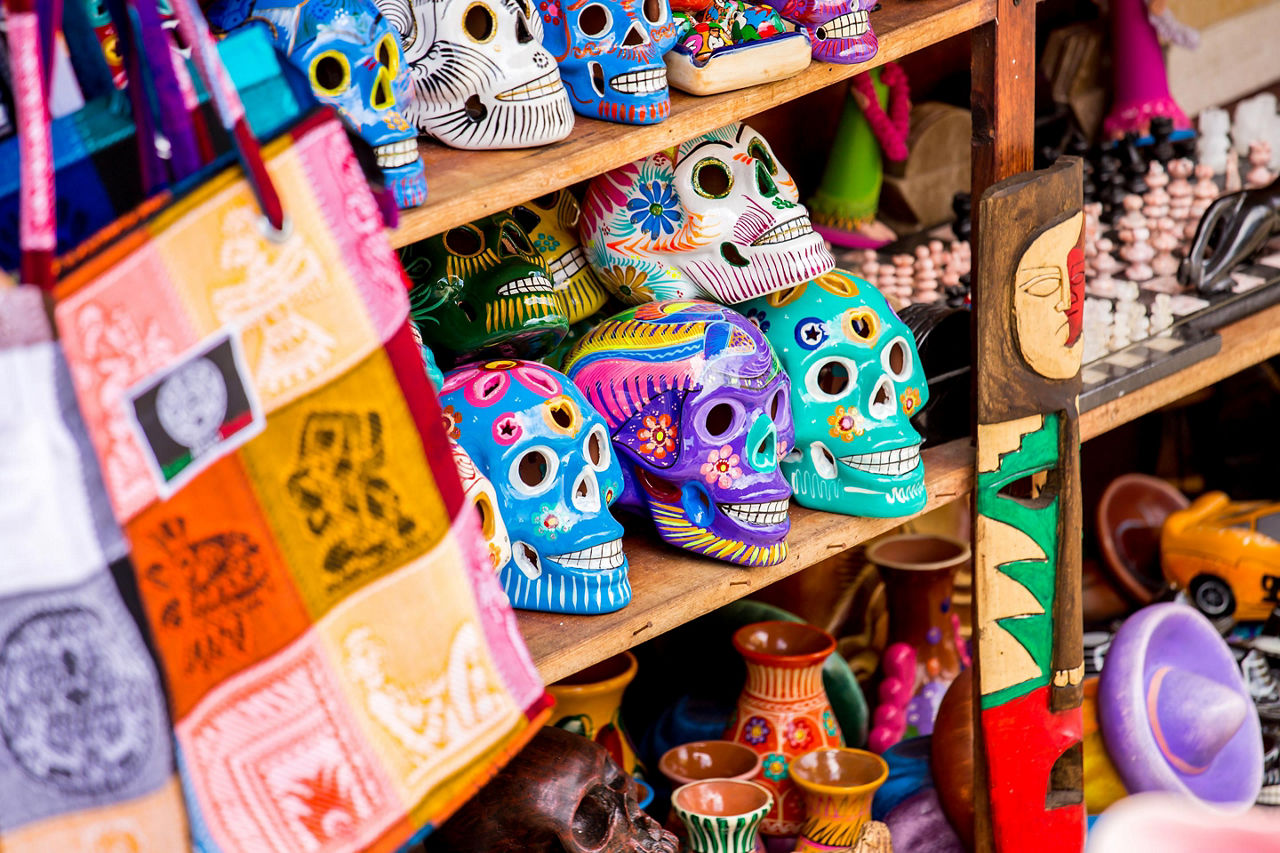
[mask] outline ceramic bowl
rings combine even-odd
[[[659,761],[659,770],[676,786],[709,779],[723,779],[750,780],[760,772],[762,761],[760,754],[746,745],[724,740],[709,740],[695,742],[676,747],[666,752]]]
[[[814,750],[797,757],[790,765],[790,772],[793,778],[805,788],[828,789],[845,793],[873,792],[888,778],[888,765],[880,756],[864,750],[842,747],[831,747]]]
[[[695,853],[748,853],[757,849],[757,828],[772,804],[772,794],[761,785],[748,781],[729,779],[712,779],[694,782],[676,789],[672,796],[672,807],[688,829],[688,848]]]
[[[1147,475],[1131,473],[1119,476],[1108,485],[1099,502],[1096,515],[1098,539],[1109,574],[1128,598],[1140,607],[1150,604],[1167,585],[1161,571],[1159,545],[1162,524],[1171,513],[1188,507],[1190,503],[1186,496],[1164,481]]]

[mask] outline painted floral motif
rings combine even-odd
[[[545,503],[539,506],[536,517],[537,521],[536,533],[543,535],[550,539],[554,540],[558,534],[564,528],[562,520],[556,512],[556,505],[552,503]]]
[[[461,420],[461,414],[452,406],[445,406],[442,412],[444,428],[450,440],[457,441],[460,436],[460,431],[459,427]]]
[[[829,432],[832,437],[839,438],[846,442],[851,442],[855,437],[863,435],[864,430],[861,424],[861,416],[856,407],[836,406],[835,414],[827,418],[830,428]]]
[[[748,719],[744,731],[743,737],[749,744],[758,745],[764,743],[771,733],[771,729],[767,721],[761,717],[756,716]]]
[[[493,426],[494,439],[498,444],[506,446],[514,443],[519,440],[523,432],[521,425],[514,415],[509,413],[500,417],[494,421]]]
[[[765,311],[753,307],[748,309],[745,313],[746,318],[752,322],[762,333],[768,333],[770,324]]]
[[[786,729],[785,736],[790,747],[797,752],[806,751],[817,746],[820,738],[812,722],[806,718],[800,717],[792,720]]]
[[[678,427],[673,423],[669,414],[663,413],[656,416],[645,416],[643,422],[644,426],[637,431],[637,436],[643,443],[639,448],[641,453],[659,459],[664,458],[675,449],[675,442],[678,432]]]
[[[919,390],[914,387],[909,387],[900,394],[900,403],[902,412],[910,417],[921,405],[921,396]]]
[[[553,25],[558,25],[562,22],[561,7],[558,0],[543,0],[539,4],[539,8],[545,21]]]
[[[836,720],[832,711],[828,709],[823,711],[822,720],[823,729],[829,737],[837,737],[838,731]]]
[[[491,542],[488,545],[488,552],[490,563],[495,570],[501,568],[502,550],[497,543]]]
[[[763,775],[768,779],[775,781],[782,781],[788,777],[788,762],[786,757],[779,753],[770,753],[764,757],[762,767]]]
[[[721,488],[729,488],[735,479],[742,476],[742,472],[738,465],[740,458],[728,444],[717,450],[713,449],[707,457],[707,462],[701,466],[700,471],[709,485],[718,483]]]
[[[601,271],[601,274],[622,300],[631,304],[647,302],[655,299],[653,291],[645,284],[646,274],[636,267],[615,265]]]
[[[556,250],[560,246],[560,242],[556,238],[549,234],[545,233],[539,233],[534,241],[534,246],[540,253],[544,253]]]
[[[636,186],[642,197],[629,200],[627,204],[631,222],[649,235],[651,240],[658,240],[662,234],[674,234],[675,225],[681,217],[674,188],[671,184],[653,181],[649,183],[642,183]]]

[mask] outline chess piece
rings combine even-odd
[[[1225,192],[1230,193],[1238,192],[1243,188],[1239,168],[1239,158],[1233,153],[1228,157],[1225,172]]]
[[[1262,140],[1274,143],[1278,141],[1274,139],[1277,108],[1277,98],[1275,94],[1266,92],[1240,101],[1235,107],[1235,116],[1231,131],[1236,153],[1242,157],[1250,153],[1250,148],[1253,141]]]
[[[1172,142],[1172,137],[1174,130],[1174,123],[1172,118],[1168,116],[1156,116],[1151,119],[1149,129],[1153,142],[1151,149],[1151,154],[1155,162],[1165,167],[1176,156]]]
[[[1261,139],[1250,142],[1248,159],[1251,169],[1245,177],[1246,184],[1249,189],[1258,189],[1271,183],[1275,176],[1271,172],[1268,167],[1271,157],[1271,144],[1266,140]]]
[[[1201,112],[1198,119],[1199,137],[1197,144],[1197,160],[1211,169],[1211,176],[1223,173],[1227,167],[1228,155],[1232,148],[1232,143],[1228,133],[1230,126],[1230,117],[1226,110],[1218,108],[1208,108]]]
[[[1150,316],[1150,328],[1152,335],[1156,334],[1172,326],[1173,322],[1172,303],[1172,297],[1166,293],[1157,293],[1154,299]]]
[[[1144,205],[1143,212],[1149,219],[1158,219],[1166,215],[1169,209],[1170,195],[1165,189],[1171,179],[1160,162],[1154,161],[1149,166],[1145,180],[1149,188],[1143,196]]]
[[[1170,217],[1161,220],[1158,230],[1152,238],[1150,244],[1156,253],[1151,262],[1151,267],[1155,275],[1162,277],[1173,276],[1177,274],[1180,264],[1174,253],[1180,242],[1179,234],[1175,231],[1176,225]]]

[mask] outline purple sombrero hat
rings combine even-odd
[[[1245,809],[1255,801],[1262,783],[1262,744],[1259,718],[1230,649],[1208,620],[1191,606],[1163,602],[1143,608],[1125,622],[1115,636],[1100,677],[1098,700],[1099,722],[1110,757],[1130,793],[1157,790],[1183,792],[1223,809]]]

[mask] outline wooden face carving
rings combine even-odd
[[[1081,339],[1084,293],[1083,213],[1080,212],[1040,234],[1031,244],[1021,258],[1015,272],[1014,308],[1017,343],[1026,362],[1039,374],[1050,379],[1072,378],[1080,370],[1082,351]]]

